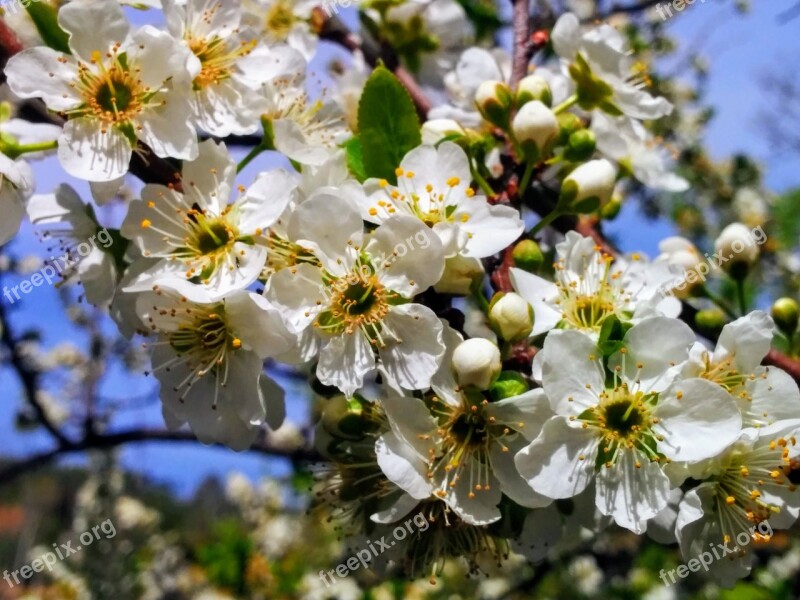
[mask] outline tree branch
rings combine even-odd
[[[401,65],[397,56],[393,49],[388,44],[381,44],[372,40],[364,40],[355,34],[336,16],[328,17],[321,8],[317,8],[321,23],[319,30],[320,38],[336,43],[352,52],[360,51],[364,56],[366,63],[373,67],[382,62],[396,75],[406,88],[414,103],[420,116],[424,120],[431,109],[432,104],[420,87],[411,73]]]
[[[151,442],[182,443],[198,443],[197,439],[191,432],[142,429],[131,429],[115,433],[90,435],[80,442],[42,452],[0,469],[0,485],[4,485],[12,482],[21,476],[35,469],[45,466],[63,455],[98,449],[111,449],[125,444]],[[321,459],[320,455],[314,451],[305,448],[286,450],[266,441],[251,446],[249,452],[285,458],[294,462],[313,462]],[[221,444],[213,447],[225,448]]]
[[[39,401],[39,372],[32,367],[20,350],[20,343],[13,336],[7,314],[5,305],[0,301],[0,339],[9,352],[9,362],[18,375],[27,400],[34,412],[37,419],[53,438],[57,441],[60,448],[69,447],[72,443],[66,436],[55,424],[51,422],[44,408]]]
[[[530,27],[530,0],[512,0],[513,10],[513,59],[510,86],[512,90],[516,88],[518,83],[527,73],[531,54]]]

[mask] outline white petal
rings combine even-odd
[[[272,275],[269,280],[265,294],[270,301],[278,307],[289,329],[295,332],[303,331],[312,323],[319,311],[319,307],[325,300],[320,269],[308,264],[301,264],[294,267],[283,269]]]
[[[517,454],[515,458],[515,463],[522,477],[526,479],[534,491],[554,499],[573,497],[585,489],[593,479],[595,474],[595,462],[600,440],[591,428],[572,428],[566,417],[554,417],[545,423],[541,433],[532,443]]]
[[[264,231],[274,224],[285,210],[289,203],[293,199],[298,183],[297,178],[282,168],[261,173],[254,182],[236,202],[236,210],[239,216],[239,230],[250,235],[258,229]]]
[[[542,380],[544,389],[555,412],[561,415],[579,415],[587,408],[598,404],[598,396],[605,388],[605,376],[595,342],[585,334],[574,330],[554,330],[546,339],[542,352],[544,356],[542,364]]]
[[[333,337],[321,348],[319,361],[316,372],[319,379],[324,385],[334,386],[340,389],[347,397],[351,397],[359,389],[364,386],[364,377],[375,368],[375,360],[372,347],[360,330],[352,334],[343,334]]]
[[[766,425],[786,419],[797,418],[800,414],[800,392],[794,379],[781,369],[773,367],[759,367],[754,372],[755,379],[748,378],[745,384],[745,391],[748,397],[744,399],[737,397],[745,426]]]
[[[538,436],[545,422],[554,415],[549,400],[542,389],[534,389],[517,396],[508,398],[495,402],[489,403],[486,407],[487,414],[494,417],[498,423],[506,424],[520,433],[530,442]],[[444,360],[442,364],[447,364]]]
[[[407,304],[391,308],[384,321],[384,325],[393,337],[386,340],[386,346],[379,348],[379,353],[387,375],[403,388],[413,390],[429,387],[431,379],[438,369],[445,351],[442,334],[443,329],[440,321],[429,308],[418,304]]]
[[[284,422],[286,415],[285,392],[279,384],[269,377],[262,374],[259,380],[260,389],[266,411],[265,421],[269,428],[274,431],[278,430]]]
[[[616,463],[611,468],[601,467],[597,475],[596,486],[596,498],[597,506],[601,513],[613,517],[618,525],[639,534],[646,530],[647,522],[666,506],[670,490],[669,478],[663,472],[660,463],[650,461],[636,451],[622,451],[618,456]],[[641,466],[636,468],[637,461]]]
[[[378,464],[389,480],[405,491],[413,498],[420,500],[430,498],[433,489],[426,476],[427,467],[425,461],[410,447],[401,440],[392,432],[387,432],[378,438],[375,445],[376,456]]]
[[[511,281],[514,288],[534,309],[535,322],[531,335],[535,336],[553,329],[562,319],[562,312],[556,308],[554,303],[560,296],[557,286],[552,282],[517,268],[511,268],[509,272]]]
[[[348,271],[348,266],[354,264],[355,246],[360,247],[363,234],[363,223],[357,210],[343,198],[333,194],[333,188],[326,188],[313,195],[297,207],[290,217],[288,231],[290,239],[315,250],[319,259],[327,270],[337,275],[342,275]],[[339,263],[336,259],[342,259],[343,263]]]
[[[771,317],[763,311],[755,311],[726,325],[721,332],[714,354],[714,361],[719,362],[729,357],[733,358],[737,370],[744,374],[752,373],[760,364],[770,347],[774,334],[775,326]]]
[[[78,118],[67,122],[59,139],[58,154],[59,160],[64,169],[72,176],[89,181],[109,181],[117,179],[127,173],[132,151],[130,143],[123,133],[114,127],[107,128],[101,122],[87,118]]]
[[[70,34],[69,43],[70,48],[82,59],[87,61],[91,59],[93,51],[105,55],[114,44],[124,42],[128,36],[129,27],[119,3],[100,0],[81,0],[64,6],[58,13],[58,22],[62,29]]]
[[[137,117],[137,123],[143,129],[136,131],[139,138],[150,147],[158,157],[169,157],[191,161],[198,157],[198,148],[197,135],[187,116],[192,108],[185,97],[174,92],[169,92],[160,96],[165,103],[161,106],[146,110]]]
[[[289,350],[289,337],[276,309],[272,307],[264,297],[250,292],[235,292],[225,298],[226,314],[227,322],[230,328],[243,342],[245,348],[253,350],[262,359],[275,356]]]
[[[398,292],[407,297],[412,297],[422,292],[439,281],[444,270],[444,253],[439,238],[423,223],[417,219],[409,216],[397,216],[389,219],[374,231],[366,248],[368,254],[373,257],[375,266],[379,274],[380,281],[390,289]]]
[[[77,69],[73,60],[59,61],[64,55],[49,48],[42,46],[28,49],[10,58],[5,70],[8,84],[12,91],[22,98],[34,98],[41,97],[49,108],[57,111],[68,110],[79,106],[82,101],[75,91],[69,84],[77,79]]]
[[[469,220],[463,224],[462,228],[470,234],[464,253],[467,257],[483,258],[498,253],[516,240],[523,233],[524,225],[517,210],[509,206],[490,206],[487,202],[477,201],[473,198],[467,201],[472,204],[462,204],[460,208],[454,212],[453,217],[458,222],[462,214],[469,214]],[[461,208],[469,208],[462,212]]]
[[[680,320],[664,317],[654,317],[642,321],[629,330],[624,339],[624,344],[627,349],[627,355],[616,354],[610,358],[609,364],[612,369],[618,365],[624,365],[623,376],[630,381],[640,380],[642,389],[648,390],[654,387],[661,389],[669,383],[668,372],[672,367],[679,365],[688,359],[690,346],[695,342],[696,338],[690,327]]]
[[[652,415],[659,419],[659,423],[653,426],[653,431],[665,437],[663,441],[658,443],[659,451],[672,460],[694,462],[715,456],[738,438],[742,424],[741,416],[733,399],[722,387],[702,379],[696,378],[676,382],[660,394],[658,403]]]

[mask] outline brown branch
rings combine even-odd
[[[530,26],[530,0],[512,0],[513,10],[513,57],[511,78],[510,85],[512,89],[515,89],[520,80],[527,74],[531,53]]]
[[[42,452],[4,467],[0,469],[0,485],[4,485],[12,482],[21,476],[33,470],[47,465],[62,455],[98,449],[111,449],[125,444],[151,442],[182,443],[199,443],[191,432],[142,429],[131,429],[115,433],[95,435],[90,435],[80,442]],[[312,462],[320,460],[321,456],[313,450],[303,448],[288,450],[279,447],[267,441],[255,444],[247,451],[255,453],[284,458],[296,462]],[[221,444],[213,447],[225,448]]]
[[[425,120],[432,107],[432,104],[411,73],[401,65],[395,51],[387,44],[381,44],[371,40],[363,40],[351,31],[347,27],[337,16],[328,17],[321,8],[315,9],[317,17],[320,23],[318,27],[320,38],[336,43],[352,52],[361,51],[366,62],[373,68],[381,62],[391,69],[406,88],[414,103],[421,118]]]
[[[22,50],[23,46],[11,28],[6,24],[4,20],[0,19],[0,84],[4,83],[6,79],[4,69],[9,58]]]

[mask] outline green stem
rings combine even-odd
[[[238,164],[237,169],[237,173],[239,173],[251,163],[255,158],[268,149],[263,142],[252,149],[244,159]]]
[[[726,313],[726,315],[732,319],[738,318],[739,317],[727,301],[713,293],[707,286],[703,286],[702,291],[703,295],[714,303]]]
[[[745,315],[747,312],[747,304],[745,295],[744,278],[737,278],[736,280],[737,296],[741,315]]]
[[[578,99],[577,94],[574,94],[553,109],[553,113],[557,115],[562,113],[577,103]]]
[[[58,140],[51,140],[53,141],[39,142],[25,145],[19,144],[8,145],[4,150],[4,153],[10,158],[15,159],[25,154],[46,151],[56,149],[58,146]]]
[[[490,197],[495,196],[495,192],[494,191],[489,184],[485,179],[479,172],[477,168],[472,168],[472,175],[474,179],[478,184],[485,194]]]
[[[555,209],[547,215],[542,218],[533,228],[528,235],[529,238],[532,238],[538,233],[545,227],[551,224],[555,219],[564,214],[559,209]]]
[[[483,293],[481,280],[475,280],[470,287],[471,295],[474,300],[478,306],[484,313],[488,314],[489,308],[489,302]]]
[[[523,195],[525,191],[529,187],[530,181],[535,165],[533,161],[527,163],[525,171],[519,185],[519,194]]]

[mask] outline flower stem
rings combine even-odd
[[[10,158],[15,159],[25,154],[46,151],[56,149],[58,146],[58,140],[52,140],[50,141],[40,142],[29,144],[17,144],[9,145],[4,149],[4,153]]]
[[[734,320],[739,317],[728,302],[721,297],[712,292],[707,286],[703,286],[702,291],[703,295],[710,300],[725,312],[727,316]]]
[[[562,113],[577,103],[578,99],[577,94],[573,94],[556,107],[553,109],[553,113],[557,115]]]
[[[562,211],[556,208],[551,212],[542,218],[533,228],[527,236],[531,238],[541,231],[545,227],[551,224],[555,219],[564,214]]]
[[[533,161],[528,162],[519,186],[519,192],[521,196],[524,192],[529,187],[530,181],[535,165]]]
[[[495,196],[495,192],[494,191],[486,180],[479,172],[477,168],[472,168],[472,175],[474,179],[486,195],[490,197]]]
[[[744,280],[743,278],[737,278],[736,280],[737,296],[741,315],[745,315],[747,312],[747,305],[745,293]]]

